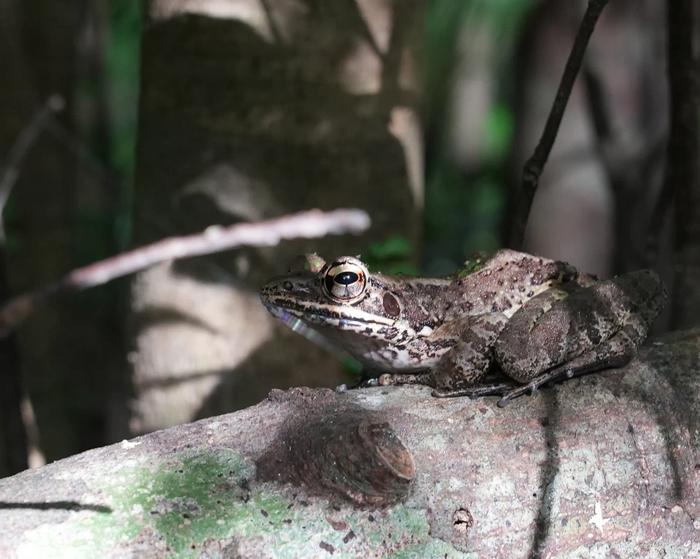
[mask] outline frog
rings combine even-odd
[[[352,355],[362,364],[368,379],[363,386],[417,384],[430,386],[434,397],[468,396],[473,398],[497,394],[501,407],[517,397],[537,391],[541,386],[629,363],[646,338],[667,297],[663,282],[653,270],[635,270],[603,280],[579,271],[568,263],[509,249],[501,249],[488,257],[476,258],[454,275],[436,278],[372,273],[359,257],[343,256],[327,261],[316,254],[306,255],[303,268],[271,280],[260,289],[261,301],[270,313],[289,325],[301,323]]]

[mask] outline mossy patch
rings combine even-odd
[[[19,555],[27,557],[97,557],[142,552],[152,556],[175,557],[197,557],[223,545],[235,549],[243,556],[255,556],[255,548],[279,558],[381,556],[385,554],[400,558],[431,556],[440,549],[439,556],[465,557],[450,546],[430,537],[428,522],[423,511],[403,506],[372,512],[345,507],[332,509],[325,501],[313,500],[288,487],[254,481],[255,468],[251,461],[230,450],[213,449],[206,452],[185,452],[158,464],[135,463],[123,466],[102,480],[91,497],[110,508],[110,512],[81,511],[73,513],[67,522],[44,525],[27,534]]]

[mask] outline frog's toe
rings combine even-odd
[[[438,398],[461,397],[465,396],[473,399],[485,396],[496,395],[503,395],[513,388],[513,384],[507,383],[495,383],[491,384],[485,384],[457,389],[436,389],[432,391],[431,395]]]
[[[379,377],[368,377],[363,379],[357,384],[356,388],[366,388],[380,386],[381,384]]]
[[[389,385],[398,384],[396,375],[391,374],[387,373],[379,376],[378,378],[374,379],[376,382],[375,386],[387,386]]]
[[[339,393],[343,393],[348,391],[353,390],[370,387],[374,387],[379,386],[379,379],[375,377],[364,377],[350,384],[344,383],[339,385],[335,387],[335,392]]]
[[[514,388],[504,393],[501,398],[497,403],[498,407],[505,407],[510,401],[526,394],[534,395],[537,391],[541,383],[534,381],[525,385]]]

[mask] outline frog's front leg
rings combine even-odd
[[[512,399],[528,392],[532,392],[545,383],[565,379],[610,367],[620,367],[628,362],[646,337],[653,321],[664,304],[666,296],[662,283],[656,274],[647,270],[641,270],[583,287],[574,286],[549,291],[532,299],[516,313],[503,330],[494,347],[496,360],[506,374],[524,385],[506,393],[498,404],[502,406]]]
[[[485,384],[483,382],[493,362],[493,347],[507,322],[507,317],[500,312],[473,317],[469,317],[450,326],[460,338],[451,349],[440,360],[431,373],[434,390],[432,396],[443,397],[468,396],[473,397],[504,393],[508,389],[512,388],[512,384],[500,383]]]
[[[426,353],[439,350],[449,343],[449,348],[431,369],[418,373],[401,373],[383,374],[376,381],[381,385],[416,384],[428,385],[434,388],[433,395],[437,397],[466,396],[480,396],[492,394],[502,394],[508,389],[512,388],[513,384],[481,384],[491,365],[493,358],[492,348],[508,319],[501,312],[475,317],[467,317],[447,324],[434,332],[428,339],[424,340],[419,351]]]

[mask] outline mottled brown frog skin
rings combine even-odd
[[[665,301],[665,291],[659,277],[649,269],[632,272],[600,282],[567,264],[510,250],[502,250],[482,262],[472,263],[462,272],[451,278],[426,278],[371,274],[357,257],[339,257],[328,263],[316,255],[307,255],[307,270],[274,279],[261,289],[261,300],[272,314],[288,323],[297,320],[316,330],[356,357],[379,384],[426,384],[435,388],[435,396],[503,394],[500,405],[547,382],[627,363],[644,339]],[[485,376],[492,370],[501,370],[509,381],[486,385]]]

